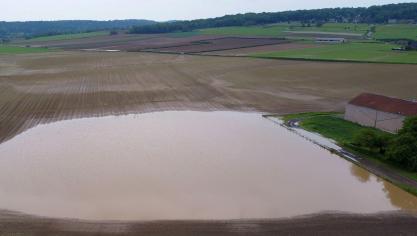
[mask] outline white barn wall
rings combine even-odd
[[[401,115],[379,111],[370,108],[364,107],[348,104],[346,107],[345,115],[345,119],[350,121],[356,123],[360,124],[364,126],[375,127],[379,129],[393,133],[399,132],[397,131],[402,128],[405,117]]]

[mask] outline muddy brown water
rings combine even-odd
[[[106,220],[235,219],[288,217],[326,211],[343,211],[357,213],[372,213],[395,210],[417,210],[417,198],[350,163],[254,113],[228,112],[160,112],[136,115],[116,116],[70,120],[37,126],[0,145],[0,208],[49,217]]]

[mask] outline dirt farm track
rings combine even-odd
[[[361,92],[373,92],[406,99],[415,97],[417,92],[417,65],[370,64],[360,63],[333,63],[258,59],[246,58],[179,55],[133,52],[92,52],[61,51],[42,54],[0,55],[0,144],[39,124],[82,117],[126,114],[168,110],[208,110],[257,111],[263,113],[286,113],[316,111],[342,111],[347,101]],[[326,235],[399,235],[414,235],[409,232],[417,232],[417,222],[416,217],[400,214],[362,216],[339,214],[330,214],[291,219],[264,221],[202,222],[111,223],[86,222],[48,219],[0,210],[0,235],[111,235],[115,234],[148,235],[288,235],[291,231],[303,235],[313,232],[321,232]]]

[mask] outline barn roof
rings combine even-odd
[[[385,96],[374,94],[367,93],[363,93],[358,96],[349,102],[349,104],[366,107],[369,108],[385,112],[403,115],[404,116],[417,116],[417,102],[414,102]]]

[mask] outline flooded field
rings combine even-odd
[[[326,211],[344,211],[356,213],[372,213],[395,210],[417,210],[417,198],[378,178],[366,171],[314,145],[302,138],[254,113],[224,112],[160,112],[137,115],[115,116],[69,120],[37,126],[0,145],[0,209],[4,209],[51,217],[102,220],[214,219],[236,219],[288,217]]]

